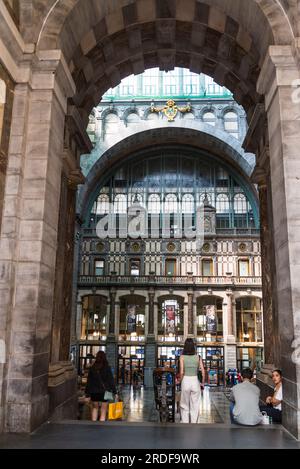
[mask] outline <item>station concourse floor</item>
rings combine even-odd
[[[280,425],[262,426],[253,428],[231,425],[228,411],[229,405],[229,390],[206,388],[202,396],[199,423],[195,425],[185,425],[180,423],[179,414],[176,415],[176,423],[160,424],[153,398],[153,390],[141,388],[137,389],[126,387],[123,391],[124,409],[124,420],[120,422],[114,422],[96,423],[89,421],[89,410],[87,406],[81,415],[81,420],[73,421],[49,422],[30,435],[14,435],[10,434],[0,436],[0,448],[15,449],[147,449],[253,449],[300,449],[300,444],[287,432]]]

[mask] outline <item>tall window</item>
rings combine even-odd
[[[217,202],[216,207],[217,213],[223,213],[221,214],[227,213],[229,212],[230,208],[228,195],[224,194],[219,194],[217,197]]]
[[[248,203],[246,198],[244,194],[238,194],[234,196],[234,209],[235,213],[239,214],[243,214],[247,213],[248,209]]]
[[[176,276],[176,259],[166,259],[165,264],[165,275],[168,276]]]
[[[193,214],[195,209],[194,204],[194,196],[191,194],[185,194],[182,198],[182,213],[184,213]]]
[[[126,196],[123,194],[117,194],[114,201],[114,207],[115,213],[120,214],[125,214],[127,211],[127,205]]]
[[[165,200],[165,212],[168,213],[173,213],[173,214],[177,213],[178,209],[178,203],[177,196],[174,194],[167,194]]]
[[[104,260],[95,260],[95,275],[98,276],[103,276],[105,272],[105,264]]]
[[[174,298],[168,298],[159,302],[158,321],[158,333],[161,341],[170,342],[179,342],[183,340],[184,330],[184,320],[183,301],[178,300]]]
[[[108,214],[109,212],[109,196],[106,194],[101,194],[98,199],[97,202],[97,206],[96,213],[101,215],[104,214]]]
[[[198,298],[197,303],[197,340],[200,342],[221,342],[223,339],[223,310],[222,299],[218,297],[214,296],[206,296]]]
[[[160,76],[160,72],[158,68],[154,68],[156,69],[150,69],[145,71],[143,75],[143,95],[149,96],[154,97],[152,96],[157,96],[160,94],[159,85]]]
[[[198,74],[196,74],[192,73],[187,70],[183,70],[183,81],[184,93],[187,95],[191,95],[191,96],[200,94],[200,78]]]
[[[161,210],[160,196],[157,194],[152,194],[149,196],[148,203],[148,213],[153,214],[159,214]]]
[[[261,301],[259,298],[251,297],[246,297],[244,298],[240,298],[236,300],[237,331],[238,341],[241,342],[263,342],[263,333],[262,314]]]
[[[238,139],[239,137],[239,130],[238,117],[236,113],[234,112],[227,112],[224,117],[224,126],[225,130],[231,134],[234,137]]]
[[[210,259],[205,259],[203,260],[202,261],[202,276],[212,276],[213,274],[213,261]]]
[[[163,75],[163,81],[164,93],[165,95],[169,95],[171,97],[174,95],[179,94],[179,85],[178,78],[176,70],[172,71],[170,71],[166,74]]]
[[[241,277],[245,277],[249,276],[249,260],[239,260],[238,264],[239,268],[239,276]]]
[[[145,298],[139,295],[127,295],[120,298],[120,311],[119,340],[122,341],[140,342],[145,340]]]
[[[133,276],[138,276],[140,275],[141,267],[141,263],[139,259],[131,259],[130,262],[130,275]]]
[[[81,340],[97,340],[101,339],[105,340],[106,336],[107,314],[107,299],[100,295],[91,295],[83,298],[82,307],[82,315],[81,336]]]

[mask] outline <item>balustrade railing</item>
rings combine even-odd
[[[257,286],[261,286],[262,281],[260,276],[247,276],[243,277],[227,276],[164,276],[150,275],[146,276],[111,275],[107,276],[79,276],[79,285],[113,285],[117,284],[124,285],[131,285],[135,284],[146,285],[204,285],[229,285],[248,286],[252,285]]]

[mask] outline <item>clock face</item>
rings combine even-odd
[[[203,251],[205,252],[209,252],[210,250],[210,244],[209,243],[205,243],[203,246]]]
[[[105,247],[104,243],[100,242],[98,244],[97,242],[96,249],[98,252],[103,252],[105,248]]]
[[[240,251],[245,252],[247,249],[247,247],[245,243],[240,243],[239,248]]]
[[[140,251],[140,247],[139,243],[133,243],[132,245],[132,249],[134,252],[138,252]]]
[[[175,244],[173,243],[169,243],[167,246],[167,250],[170,252],[174,252],[176,248]]]

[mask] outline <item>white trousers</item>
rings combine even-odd
[[[181,419],[182,423],[197,423],[199,414],[201,397],[201,389],[199,381],[197,376],[184,376],[181,386],[181,398],[180,402],[181,414]]]

